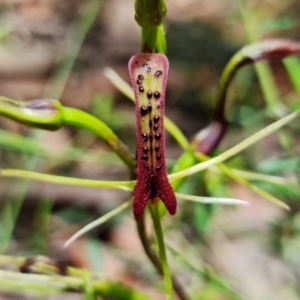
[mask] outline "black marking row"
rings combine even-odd
[[[146,106],[141,106],[140,111],[141,115],[144,116],[148,113],[151,113],[152,109],[152,105],[149,103],[146,108]],[[161,107],[159,104],[155,107],[160,108],[161,108]]]
[[[139,86],[139,91],[140,93],[144,93],[144,87],[142,85],[144,78],[144,76],[140,74],[137,76],[137,80],[136,82]],[[147,93],[147,98],[150,100],[153,96],[155,99],[159,99],[161,95],[158,91],[153,92],[149,90]],[[161,76],[162,74],[162,70],[161,72],[160,70],[156,72],[154,76],[157,77]],[[147,72],[151,72],[151,68],[149,66],[147,69]],[[145,64],[142,66],[146,67],[149,65]]]
[[[143,154],[141,158],[143,159],[141,160],[147,161],[149,159],[148,155],[144,154],[144,156]],[[160,160],[161,158],[161,154],[158,153],[156,156],[156,160]]]
[[[146,134],[148,133],[142,133],[142,140],[145,142],[147,142],[149,138],[150,142],[152,142],[154,138],[154,140],[158,141],[161,139],[161,135],[160,133],[156,133],[155,132],[154,137],[152,133]],[[149,149],[147,146],[144,146],[143,149],[143,153],[144,153],[141,157],[142,160],[146,162],[147,161],[150,159],[148,155],[149,151],[151,156],[153,152],[153,149],[151,145]],[[161,154],[159,153],[160,149],[160,147],[159,145],[155,145],[154,148],[155,154],[156,152],[155,158],[156,156],[156,161],[160,161],[161,159]],[[157,115],[155,115],[153,119],[154,123],[156,123],[159,121],[159,116]],[[156,171],[158,172],[162,169],[162,165],[157,165],[156,167]],[[150,165],[146,164],[144,166],[146,170],[149,170],[149,166]],[[158,129],[158,125],[156,124],[154,126],[154,130],[156,130]],[[149,121],[149,125],[151,128],[152,124],[152,120]]]
[[[153,141],[153,135],[152,133],[148,134],[146,133],[142,133],[142,140],[145,142],[147,142],[149,138],[150,141]],[[161,138],[161,134],[159,133],[155,133],[154,135],[154,139],[156,140],[160,140]]]
[[[154,99],[158,100],[161,96],[161,94],[157,91],[153,93],[153,92],[149,90],[147,93],[147,97],[150,101],[151,100],[153,96],[154,98]],[[140,93],[144,93],[144,91],[145,91],[143,86],[139,86],[139,91]]]
[[[149,113],[151,113],[152,109],[152,105],[150,104],[149,103],[147,107],[145,106],[141,106],[140,111],[141,115],[144,116],[148,114]]]
[[[149,68],[147,63],[144,63],[143,66],[145,68],[147,68],[147,72],[151,72],[152,70],[150,66]],[[157,72],[156,70],[155,77],[160,77],[162,75],[162,71],[161,70],[158,70]],[[138,79],[143,80],[143,76],[141,75],[139,75],[140,78]],[[134,64],[139,65],[139,62],[137,61],[134,62],[136,63]],[[150,62],[150,61],[151,60],[147,61]]]
[[[149,139],[151,143],[154,139],[158,141],[161,139],[161,133],[156,132],[153,137],[152,133],[146,134],[148,133],[142,133],[142,139],[145,143]],[[153,126],[153,131],[157,131],[159,128],[158,124],[160,119],[160,115],[155,115],[153,118],[153,122],[149,119],[149,126],[151,130]],[[153,150],[152,146],[150,146],[150,150],[147,146],[143,146],[143,154],[140,158],[145,162],[149,160],[148,152],[149,154],[149,151],[152,156]],[[136,83],[139,85],[139,92],[144,94],[145,90],[142,84],[144,79],[144,75],[138,74]],[[141,106],[140,111],[141,115],[144,116],[152,112],[152,105],[148,103],[148,106]],[[161,97],[161,93],[157,91],[153,92],[149,90],[146,95],[149,100],[153,98],[157,100]],[[156,154],[156,159],[157,161],[161,160],[161,154],[159,153],[160,147],[159,145],[155,145],[154,150]],[[151,72],[153,70],[145,62],[142,67],[147,68],[147,72]],[[160,77],[162,74],[162,70],[157,70],[154,75],[156,77]],[[162,165],[156,165],[156,171],[160,171],[162,169]],[[144,166],[146,170],[149,170],[149,165],[145,164]],[[160,108],[160,105],[156,107]],[[154,127],[153,125],[154,121]]]
[[[162,169],[162,165],[158,165],[156,168],[157,172],[158,172]],[[149,170],[149,165],[148,164],[144,164],[146,165],[144,166],[146,170]]]

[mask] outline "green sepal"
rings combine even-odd
[[[156,27],[162,24],[163,20],[163,19],[166,15],[167,11],[167,7],[164,0],[136,0],[135,3],[135,19],[139,26],[140,26],[144,28],[151,28]]]
[[[0,97],[0,114],[23,124],[31,126],[38,128],[50,130],[57,130],[62,127],[64,122],[63,117],[63,107],[59,101],[50,99],[42,99],[31,101],[19,101],[2,97]]]

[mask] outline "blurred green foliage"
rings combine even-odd
[[[288,203],[292,210],[271,216],[272,222],[262,221],[266,225],[252,230],[236,223],[233,231],[223,228],[214,229],[219,219],[228,217],[220,204],[201,205],[190,202],[181,204],[177,217],[166,220],[165,235],[170,235],[176,244],[184,248],[181,254],[170,247],[172,266],[178,264],[191,299],[251,299],[254,294],[252,287],[238,286],[241,281],[246,286],[248,280],[237,273],[233,281],[220,264],[225,264],[213,251],[221,240],[217,233],[224,234],[231,247],[239,247],[239,242],[255,242],[260,252],[267,253],[271,265],[276,257],[291,280],[274,275],[280,288],[290,287],[293,299],[299,299],[300,292],[296,282],[299,277],[300,226],[299,183],[299,122],[295,122],[272,136],[276,143],[267,139],[226,163],[226,166],[292,180],[290,184],[277,184],[248,179],[253,184]],[[181,125],[188,139],[210,121],[214,108],[214,99],[218,76],[228,60],[241,45],[270,36],[293,36],[291,31],[299,26],[289,7],[280,12],[268,10],[268,3],[263,1],[258,13],[255,4],[248,3],[229,15],[224,11],[224,17],[227,21],[227,28],[221,28],[215,20],[209,22],[197,19],[185,21],[167,20],[165,45],[163,27],[159,28],[160,52],[165,52],[167,43],[171,68],[178,69],[171,74],[178,77],[168,93],[167,113],[178,119],[175,123]],[[299,58],[289,58],[282,63],[268,64],[256,69],[249,67],[237,74],[229,91],[226,115],[230,122],[228,134],[224,142],[211,156],[215,156],[257,130],[276,120],[299,104]],[[31,132],[24,136],[0,130],[1,167],[19,165],[26,169],[65,174],[70,176],[76,174],[78,161],[93,157],[94,139],[88,139],[86,146],[90,150],[78,149],[83,143],[79,134],[72,133],[70,152],[66,154],[65,168],[57,167],[46,147],[41,145],[37,134]],[[91,215],[91,209],[84,205],[69,204],[65,208],[55,203],[56,199],[48,199],[41,195],[35,217],[36,231],[28,237],[31,247],[19,251],[23,253],[48,253],[47,235],[50,231],[49,220],[54,217],[73,224],[85,224],[98,214],[98,210],[92,208],[96,215]],[[188,194],[206,195],[212,197],[234,197],[233,180],[219,170],[205,170],[204,172],[174,183],[176,190]],[[11,188],[18,190],[17,195],[4,194],[1,204],[0,249],[2,254],[14,250],[15,237],[13,232],[28,189],[28,182],[15,183]],[[129,117],[112,94],[104,92],[93,97],[90,112],[115,132],[121,132],[128,123]],[[110,238],[100,230],[94,232],[94,239],[87,246],[87,253],[95,271],[101,272],[103,267],[102,252],[104,242],[98,240]],[[82,44],[95,16],[95,2],[91,3],[77,21],[74,28],[82,28],[81,35],[74,40]],[[174,147],[169,165],[174,173],[198,162],[190,153],[178,160],[179,147]],[[58,74],[64,74],[63,80],[53,78],[49,86],[58,93],[63,89],[60,85],[69,76],[80,46],[76,44],[72,58],[62,72],[63,64],[58,69]],[[105,164],[111,167],[120,165],[116,156],[98,152],[102,159],[95,159],[101,168]],[[255,282],[269,287],[271,298],[261,297],[256,299],[285,299],[277,294],[272,281],[266,275],[265,282]],[[161,23],[164,14],[159,10],[157,20],[153,25],[151,16],[144,21],[138,16],[140,24],[155,27]],[[133,257],[113,248],[115,255],[129,265],[136,263]],[[244,263],[252,253],[250,248],[249,252],[236,250],[235,259]],[[139,272],[153,272],[146,263],[139,268]],[[10,30],[2,28],[0,38],[6,37]],[[193,249],[198,255],[192,256],[185,247]],[[245,27],[238,31],[244,40],[237,35],[235,26]],[[17,151],[19,159],[15,155],[9,156],[9,151]],[[200,261],[206,262],[198,268],[193,265]],[[108,231],[113,228],[115,222],[110,222]],[[79,158],[76,163],[69,160],[73,157]],[[186,242],[184,246],[179,240],[184,237]],[[34,157],[23,156],[19,153],[29,154]],[[262,259],[255,251],[257,260]],[[153,278],[144,274],[144,279]],[[255,225],[255,215],[251,220]],[[260,237],[264,243],[257,242]],[[134,136],[134,129],[129,133]],[[118,291],[118,283],[114,288]],[[121,216],[117,221],[122,222]]]

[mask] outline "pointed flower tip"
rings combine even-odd
[[[19,101],[6,98],[0,96],[0,114],[17,121],[23,124],[38,128],[50,130],[56,130],[62,127],[63,123],[63,107],[59,101],[51,99],[42,99],[31,101]]]
[[[211,153],[218,145],[221,141],[225,134],[227,129],[227,124],[224,122],[220,122],[214,121],[206,127],[205,128],[200,130],[195,136],[192,141],[192,144],[195,150],[200,153],[207,155]]]
[[[281,60],[289,56],[299,54],[300,52],[300,42],[286,39],[269,39],[246,46],[240,50],[245,58],[250,58],[254,62],[262,60]]]
[[[154,179],[154,175],[151,182],[145,181],[138,181],[133,194],[133,213],[134,217],[137,221],[140,220],[148,203],[151,205],[157,205],[157,200],[163,202],[166,208],[170,215],[175,215],[177,211],[177,203],[176,199],[175,194],[167,178],[168,177],[164,178],[164,176]]]

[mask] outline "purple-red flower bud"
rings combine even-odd
[[[294,55],[300,53],[300,43],[298,42],[286,39],[269,39],[271,40],[266,40],[249,45],[242,48],[241,51],[243,57],[251,59],[252,62],[256,62],[262,60],[281,60],[289,56]]]

